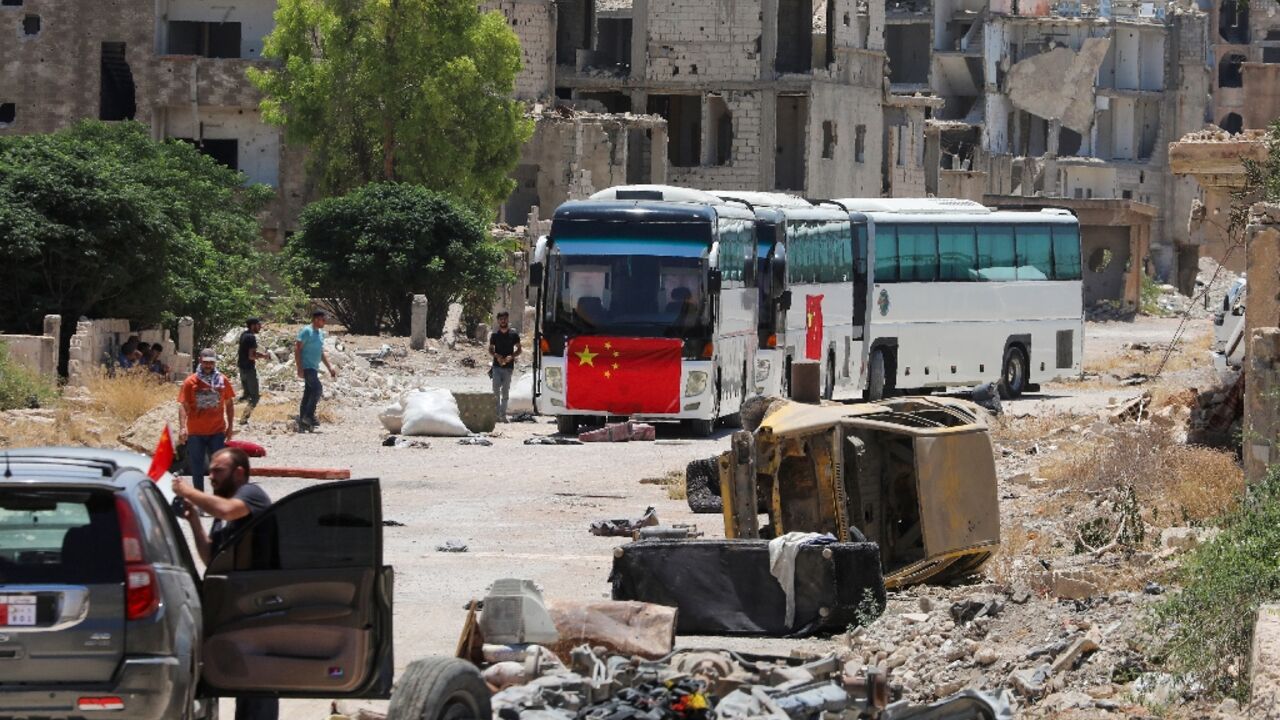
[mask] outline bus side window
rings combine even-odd
[[[874,249],[875,261],[873,281],[877,283],[886,283],[897,282],[899,278],[898,267],[898,250],[896,226],[885,224],[875,226],[875,244]]]
[[[937,225],[940,267],[940,281],[968,281],[977,279],[977,258],[975,234],[973,226],[945,224]]]
[[[1081,280],[1081,257],[1080,242],[1078,226],[1054,225],[1052,229],[1054,270],[1054,280]]]
[[[1049,225],[1020,225],[1016,227],[1017,272],[1017,280],[1047,280],[1053,277],[1052,254],[1052,245]]]
[[[900,280],[904,282],[933,281],[937,279],[938,249],[934,226],[930,224],[899,225],[897,236],[898,245]]]
[[[1016,279],[1015,263],[1016,263],[1013,226],[1004,225],[977,225],[978,271],[980,279],[988,281],[1010,281]]]

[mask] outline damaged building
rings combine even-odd
[[[305,196],[301,152],[286,147],[280,129],[263,123],[258,110],[260,95],[246,77],[246,69],[260,63],[263,40],[273,28],[274,0],[243,0],[234,5],[213,6],[194,0],[116,0],[98,3],[45,0],[5,0],[0,5],[0,24],[9,39],[0,45],[0,134],[51,133],[82,119],[135,120],[151,126],[154,138],[187,140],[220,163],[244,172],[249,181],[270,185],[277,190],[274,202],[261,216],[265,234],[270,238],[290,229]]]
[[[758,3],[709,5],[691,0],[547,0],[548,12],[536,13],[523,2],[506,3],[501,7],[524,45],[541,47],[546,53],[533,59],[539,96],[587,113],[572,134],[590,139],[601,122],[616,124],[603,145],[534,141],[527,146],[516,176],[520,188],[503,213],[514,221],[532,203],[552,207],[564,198],[559,188],[576,183],[580,192],[607,187],[604,178],[623,178],[627,183],[664,181],[676,185],[737,190],[781,190],[812,196],[922,195],[924,190],[924,132],[926,118],[942,102],[929,97],[890,97],[885,93],[884,6],[847,0],[763,0]],[[576,154],[591,148],[609,155],[607,167],[596,158],[590,187],[580,184],[583,156],[559,153],[555,148],[573,149]],[[574,122],[537,109],[538,136],[563,134],[566,130],[540,127]],[[542,71],[549,64],[555,69],[549,79]]]

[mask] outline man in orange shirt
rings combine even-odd
[[[225,447],[225,441],[232,439],[234,424],[234,405],[235,391],[229,379],[216,369],[217,355],[213,349],[207,348],[200,352],[198,369],[184,381],[179,393],[179,443],[185,445],[193,485],[202,491],[210,456]]]

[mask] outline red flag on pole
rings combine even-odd
[[[146,473],[154,481],[159,481],[172,465],[175,456],[175,452],[168,424],[166,424],[161,434],[153,455],[151,465]]]
[[[822,356],[823,334],[823,324],[822,305],[823,295],[806,295],[806,346],[805,355],[807,359],[821,360]]]
[[[569,408],[605,412],[616,415],[628,415],[644,413],[674,413],[680,410],[681,353],[683,343],[680,339],[654,338],[579,337],[569,340],[566,356],[566,403]]]

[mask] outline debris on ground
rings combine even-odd
[[[639,518],[633,519],[613,519],[596,521],[591,524],[590,531],[591,535],[604,536],[632,537],[641,528],[660,525],[654,506],[649,506]]]
[[[607,424],[603,427],[580,433],[577,438],[584,442],[618,442],[641,441],[653,441],[656,437],[656,430],[651,424],[626,421],[624,422]]]
[[[435,549],[439,552],[458,553],[463,553],[468,551],[468,545],[463,541],[455,539],[447,539],[442,543],[437,545]]]
[[[583,445],[582,441],[575,438],[568,438],[557,436],[534,436],[524,440],[524,445]]]
[[[462,438],[457,441],[459,445],[478,446],[492,446],[493,442],[487,437],[476,435],[478,436],[473,436]]]

